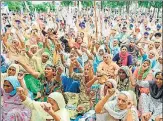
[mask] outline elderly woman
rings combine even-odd
[[[89,63],[91,62],[87,62],[84,67],[84,73],[76,73],[72,70],[75,68],[81,68],[81,65],[75,61],[76,62],[71,62],[69,73],[71,78],[76,79],[74,80],[79,80],[80,82],[80,89],[79,98],[76,111],[77,111],[78,114],[83,114],[91,109],[91,103],[90,98],[91,100],[90,93],[90,88],[97,79],[97,78],[94,77],[93,68],[91,64]]]
[[[132,60],[132,56],[128,53],[127,48],[127,46],[123,45],[122,44],[120,52],[114,56],[113,61],[114,61],[120,66],[131,66],[133,64]]]
[[[135,69],[133,76],[134,74],[135,79],[138,79],[139,75],[142,75],[141,80],[148,81],[153,79],[153,73],[151,67],[151,61],[149,60],[145,60],[142,65],[138,68],[136,68],[136,71]],[[148,94],[149,93],[149,89],[147,88],[142,88],[144,87],[140,88],[142,87],[139,88],[140,92],[140,93],[144,93]]]
[[[100,63],[97,69],[97,75],[102,76],[100,75],[112,76],[112,78],[115,78],[115,76],[119,68],[119,66],[111,60],[111,55],[110,55],[106,53],[106,54],[103,55],[103,62]]]
[[[26,96],[23,89],[22,88],[18,88],[18,93],[22,101],[23,105],[24,105],[32,110],[32,116],[30,121],[45,121],[49,120],[62,121],[70,121],[69,115],[66,109],[65,108],[66,104],[65,106],[65,101],[62,94],[58,92],[54,92],[49,95],[47,101],[47,103],[43,102],[39,102],[33,101],[29,98],[27,97]]]
[[[142,104],[142,111],[141,109],[142,115],[142,121],[151,121],[155,120],[156,121],[160,121],[162,118],[162,110],[163,106],[162,105],[163,89],[163,84],[162,79],[163,81],[163,76],[162,72],[157,72],[155,75],[155,80],[149,81],[142,81],[141,78],[142,75],[138,75],[141,77],[139,78],[138,79],[137,84],[142,87],[150,88],[149,89],[149,93],[150,91],[149,95],[143,94],[142,97],[142,101],[141,106]]]
[[[18,76],[18,75],[20,68],[18,64],[11,64],[8,68],[6,73],[2,73],[1,76],[1,86],[3,86],[4,80],[7,76]]]
[[[30,121],[31,115],[31,114],[30,110],[23,105],[22,106],[21,101],[17,93],[16,88],[17,88],[21,86],[21,84],[18,80],[16,76],[8,76],[7,79],[6,77],[3,85],[3,88],[1,93],[3,97],[2,108],[2,120],[5,121]]]
[[[13,58],[19,56],[21,53],[21,48],[22,50],[25,46],[23,40],[22,42],[22,38],[21,38],[19,33],[16,33],[17,38],[13,38],[12,41],[11,45],[8,41],[8,37],[11,32],[8,30],[5,35],[2,39],[4,44],[6,47],[8,51],[8,55],[10,60],[13,60]]]
[[[36,95],[35,98],[36,99],[40,98],[41,96],[41,89],[40,84],[41,86],[40,80],[39,80],[32,75],[33,74],[27,73],[24,78],[27,85],[28,89]],[[44,52],[41,57],[42,58],[35,56],[32,57],[32,58],[34,66],[34,70],[40,72],[41,74],[45,73],[43,71],[45,68],[47,64],[51,64],[51,62],[49,60],[50,56],[49,53],[45,52]],[[31,68],[33,67],[31,66],[30,66]]]
[[[138,116],[136,109],[136,108],[133,107],[131,99],[132,99],[130,93],[126,91],[121,91],[123,92],[120,92],[115,100],[109,101],[104,105],[105,110],[109,113],[108,114],[107,121],[120,121],[118,120],[127,121],[139,121]]]
[[[147,59],[149,59],[151,62],[151,64],[152,67],[153,69],[156,64],[156,56],[155,51],[151,50],[150,50],[148,54],[146,54],[144,53],[142,48],[141,47],[139,48],[140,54],[142,57],[142,62],[143,62]]]
[[[98,99],[102,99],[96,104],[95,108],[96,116],[96,121],[107,121],[108,114],[107,113],[105,109],[104,111],[104,107],[105,103],[109,102],[107,101],[111,101],[115,99],[116,99],[117,94],[119,93],[117,89],[117,85],[116,81],[112,79],[108,79],[105,83],[104,85],[101,85],[99,93],[100,98]]]
[[[132,74],[131,69],[130,69],[126,66],[121,66],[118,71],[118,75],[116,79],[118,85],[117,88],[119,91],[126,91],[132,88],[135,84],[135,82]]]

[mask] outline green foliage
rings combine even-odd
[[[36,11],[41,12],[46,12],[47,11],[47,7],[49,7],[51,11],[55,11],[55,5],[52,4],[48,2],[46,2],[39,4],[32,4],[32,2],[30,1],[26,1],[27,4],[31,12],[34,12],[36,8]],[[4,2],[8,4],[8,7],[10,11],[20,11],[22,7],[24,11],[26,10],[26,6],[24,1],[19,2],[17,1],[6,1],[8,2]]]
[[[122,7],[127,4],[126,3],[125,1],[103,1],[102,4],[103,7],[108,7],[113,8]]]
[[[163,6],[163,2],[161,1],[139,1],[138,4],[140,7],[151,8],[149,7],[160,8]]]
[[[93,1],[91,0],[89,1],[81,1],[82,6],[86,8],[88,7],[92,7],[93,5]]]
[[[66,7],[74,5],[73,4],[73,2],[71,1],[63,1],[62,0],[61,5]]]
[[[17,1],[6,1],[5,3],[9,4],[8,5],[9,10],[12,11],[20,11],[22,6],[22,3]]]

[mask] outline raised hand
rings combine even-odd
[[[52,105],[49,103],[43,102],[45,103],[41,103],[40,105],[47,113],[52,114],[54,112],[52,108]]]
[[[142,116],[142,120],[144,121],[148,121],[150,118],[152,114],[151,112],[147,112],[149,113],[144,113]]]
[[[111,96],[115,93],[115,89],[113,87],[112,89],[108,89],[107,91],[107,95]]]

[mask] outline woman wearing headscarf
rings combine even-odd
[[[158,53],[156,49],[155,48],[155,43],[152,41],[151,40],[148,44],[147,48],[143,49],[145,50],[145,54],[146,53],[149,55],[151,51],[154,52],[156,58],[157,56],[158,58]]]
[[[147,54],[143,52],[143,48],[139,47],[141,48],[139,48],[140,54],[142,57],[142,62],[143,62],[147,59],[149,59],[151,62],[151,68],[155,68],[154,67],[156,64],[156,55],[154,51],[152,50],[149,51],[148,54]]]
[[[65,107],[66,106],[64,98],[62,94],[58,92],[54,92],[49,95],[47,100],[47,104],[46,102],[40,102],[32,101],[30,98],[26,97],[26,96],[23,89],[21,88],[19,88],[18,91],[18,93],[23,104],[24,105],[32,110],[32,114],[31,121],[45,121],[49,120],[60,121],[70,121],[69,115],[68,112]]]
[[[162,45],[161,47],[162,43],[160,39],[158,41],[157,38],[154,42],[154,45],[156,46],[154,46],[156,50],[156,53],[159,55],[161,55],[163,50]]]
[[[139,75],[142,75],[142,80],[147,81],[154,79],[153,78],[153,73],[151,67],[151,61],[147,59],[148,60],[145,60],[141,66],[137,68],[136,69],[133,74],[136,80],[137,78],[138,80]],[[139,91],[140,89],[140,93],[144,93],[148,94],[149,93],[149,89],[145,88],[141,88],[140,86]]]
[[[18,76],[18,75],[20,68],[18,64],[11,64],[8,68],[6,73],[2,73],[1,76],[1,86],[3,86],[4,80],[7,76]]]
[[[121,66],[118,71],[118,74],[116,79],[118,87],[117,85],[117,89],[120,91],[126,91],[133,88],[135,84],[135,82],[132,74],[131,69],[130,69],[126,66]]]
[[[97,73],[99,76],[103,76],[101,75],[109,77],[109,75],[113,77],[112,78],[116,79],[115,78],[115,76],[119,68],[119,66],[115,63],[112,61],[111,56],[110,54],[106,53],[103,55],[103,62],[101,62],[97,68]]]
[[[95,55],[93,64],[94,72],[95,74],[97,72],[97,68],[100,63],[102,62],[104,53],[105,53],[105,50],[103,46],[99,46],[101,47],[99,48],[97,54]]]
[[[114,61],[120,66],[131,66],[133,64],[132,60],[132,56],[128,53],[127,48],[127,46],[123,45],[122,44],[120,52],[114,56],[113,61]]]
[[[106,121],[120,121],[118,120],[125,121],[139,121],[137,113],[135,108],[132,107],[131,99],[130,94],[128,91],[121,91],[117,96],[117,98],[115,100],[109,101],[104,105],[105,110],[108,112],[108,120]]]
[[[108,114],[107,113],[105,109],[104,111],[104,107],[105,103],[109,102],[107,101],[111,101],[117,98],[115,97],[118,95],[119,91],[117,89],[117,85],[116,81],[112,79],[108,79],[105,83],[105,84],[100,86],[99,96],[100,102],[98,99],[98,102],[95,107],[96,117],[96,121],[107,121]]]
[[[39,80],[32,75],[33,74],[27,73],[26,73],[24,77],[24,79],[29,90],[33,93],[35,97],[33,98],[38,99],[41,97],[41,84],[40,80]],[[37,71],[41,73],[45,73],[43,71],[45,68],[47,64],[52,63],[48,60],[50,56],[47,52],[44,52],[41,57],[41,58],[34,55],[32,58],[32,60],[31,65],[32,65],[32,61],[33,62],[33,66],[32,66],[29,67],[34,68],[33,70]]]
[[[4,44],[8,51],[8,56],[10,60],[13,60],[13,58],[19,56],[21,53],[21,48],[22,50],[25,46],[25,45],[21,36],[20,37],[20,33],[18,32],[15,33],[16,36],[13,38],[12,37],[12,41],[11,45],[9,41],[8,43],[9,34],[12,32],[8,30],[5,35],[2,39]]]
[[[91,102],[92,104],[91,100],[90,91],[91,91],[90,89],[92,85],[93,85],[96,80],[97,82],[97,78],[94,77],[93,68],[93,67],[90,62],[87,62],[84,67],[84,72],[82,73],[76,73],[73,71],[75,67],[76,68],[81,68],[81,65],[75,61],[73,62],[72,60],[70,67],[69,73],[71,78],[73,78],[75,80],[79,80],[80,82],[80,88],[79,99],[77,104],[77,108],[76,110],[78,114],[83,114],[90,110],[91,108]]]
[[[155,73],[159,71],[163,71],[163,57],[161,56],[159,56],[157,60],[157,62],[155,66],[155,67],[151,70]]]
[[[141,117],[142,121],[154,121],[152,120],[158,121],[162,119],[162,110],[163,106],[162,103],[163,99],[162,101],[163,93],[163,84],[162,79],[163,81],[163,76],[162,71],[161,73],[160,71],[155,74],[155,79],[150,81],[145,81],[141,80],[141,76],[143,75],[139,75],[139,77],[137,83],[139,86],[149,88],[149,95],[142,95],[142,102],[138,102],[141,103],[142,107],[141,111],[142,115]]]
[[[23,63],[22,61],[18,60],[16,62],[21,65],[24,69],[36,79],[40,82],[38,83],[34,82],[36,81],[30,80],[32,84],[31,85],[28,81],[27,87],[29,86],[31,88],[36,86],[39,90],[39,96],[38,98],[42,97],[42,100],[46,100],[47,96],[51,93],[55,91],[61,91],[61,75],[63,70],[59,67],[58,67],[56,72],[56,67],[55,67],[52,65],[48,64],[44,69],[44,73],[42,73],[38,71],[33,70],[31,67]],[[38,94],[37,95],[38,97]]]
[[[31,114],[30,110],[23,105],[22,106],[21,101],[17,93],[16,88],[20,87],[21,86],[16,76],[8,76],[5,80],[3,86],[2,93],[1,93],[3,97],[2,108],[1,107],[2,113],[2,120],[5,121],[30,121],[31,115]]]

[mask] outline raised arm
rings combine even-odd
[[[40,73],[35,71],[36,70],[34,70],[29,66],[19,60],[16,60],[16,63],[21,65],[25,70],[36,78],[38,78],[40,75]]]
[[[113,89],[109,89],[108,88],[107,93],[104,98],[99,101],[96,105],[95,108],[95,112],[98,114],[100,114],[104,108],[104,106],[108,100],[115,92],[116,91],[112,88]]]

